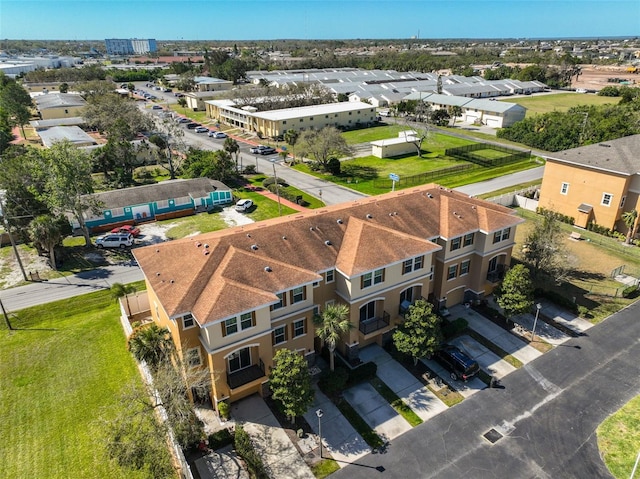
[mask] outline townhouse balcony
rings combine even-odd
[[[504,271],[502,270],[496,270],[487,273],[487,278],[486,276],[487,281],[491,282],[492,283],[497,283],[501,281],[504,277]]]
[[[382,317],[375,317],[364,321],[360,321],[359,326],[359,331],[365,335],[369,334],[389,326],[390,320],[390,315],[384,310]]]
[[[231,373],[227,373],[227,383],[230,389],[235,389],[259,379],[265,377],[265,369],[263,361],[260,358],[259,364],[249,366],[249,367]]]

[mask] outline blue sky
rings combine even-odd
[[[640,0],[581,0],[567,1],[545,0],[534,1],[524,0],[303,0],[296,1],[262,0],[75,0],[0,0],[0,39],[98,40],[106,38],[154,38],[158,40],[249,40],[294,38],[303,39],[408,38],[415,36],[422,38],[531,38],[640,36]]]

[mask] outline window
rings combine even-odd
[[[410,259],[403,262],[403,269],[402,273],[403,275],[411,272],[413,267],[413,260]]]
[[[374,284],[379,284],[383,282],[384,282],[384,275],[385,271],[384,269],[380,269],[375,271],[374,272],[373,280]]]
[[[251,328],[254,324],[253,317],[253,315],[250,311],[249,313],[245,313],[241,315],[241,329],[243,330]]]
[[[407,274],[413,271],[416,271],[424,267],[424,256],[418,256],[418,257],[404,261],[403,264],[403,269],[402,274]]]
[[[494,233],[494,238],[493,242],[494,244],[508,239],[510,235],[510,232],[511,228],[506,228],[506,229],[498,231]]]
[[[320,316],[321,312],[320,310],[320,306],[318,305],[314,305],[312,311],[314,316]]]
[[[613,195],[608,193],[603,193],[601,204],[601,205],[606,206],[610,206],[613,198]]]
[[[186,351],[186,362],[189,367],[201,366],[202,362],[200,354],[200,348],[193,348]]]
[[[183,329],[187,329],[191,328],[195,326],[195,321],[192,315],[188,313],[182,318],[183,324]]]
[[[313,288],[315,288],[319,287],[320,282],[318,281],[314,282],[313,283]]]
[[[376,307],[376,301],[371,301],[373,302],[368,303],[360,308],[359,319],[361,323],[375,318]]]
[[[467,261],[463,261],[460,266],[460,276],[465,275],[469,273],[470,265],[471,260],[465,260]]]
[[[306,331],[305,328],[305,319],[303,318],[304,319],[297,320],[293,322],[293,337],[295,338],[304,335]]]
[[[561,186],[561,191],[559,192],[563,195],[567,195],[569,187],[569,183],[565,183],[563,182]]]
[[[334,282],[335,278],[335,270],[330,270],[326,272],[325,281],[326,283],[330,283]]]
[[[313,121],[314,117],[310,117],[309,120],[312,121]]]
[[[232,373],[239,370],[244,369],[251,366],[251,358],[250,349],[251,348],[247,347],[233,353],[227,358],[228,362],[229,372]]]
[[[451,265],[453,266],[449,266],[448,271],[447,279],[449,280],[454,279],[457,275],[457,273],[458,265]]]
[[[278,303],[271,305],[271,311],[276,310],[281,308],[285,306],[286,304],[285,298],[285,294],[283,293],[277,293],[276,296],[278,297],[279,301]]]
[[[223,332],[223,336],[226,336],[232,334],[237,333],[238,329],[237,319],[238,318],[234,317],[224,321]]]
[[[365,273],[361,278],[361,289],[363,289],[371,286],[372,284],[372,273]]]
[[[304,286],[295,288],[291,291],[291,295],[292,303],[293,304],[304,301],[305,299],[305,289]]]
[[[450,251],[454,251],[460,248],[461,246],[461,239],[462,238],[458,237],[451,240],[451,244]]]
[[[283,123],[281,124],[286,125],[287,123],[287,121],[285,120],[281,122]]]
[[[279,327],[274,329],[273,334],[273,344],[275,345],[280,344],[286,342],[287,339],[286,334],[286,326],[281,326]]]
[[[493,257],[495,258],[491,259],[488,265],[488,272],[493,272],[497,270],[497,257]]]
[[[622,196],[620,204],[620,208],[623,208],[626,201],[626,195],[624,196]]]
[[[470,233],[464,236],[463,246],[466,247],[472,245],[474,242],[474,238],[475,234],[474,233]]]
[[[404,302],[411,303],[413,302],[413,295],[414,289],[415,288],[411,287],[400,293],[400,305],[402,306]]]
[[[423,268],[424,266],[424,256],[419,256],[414,259],[414,270],[418,270]]]

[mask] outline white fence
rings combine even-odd
[[[531,211],[536,211],[538,204],[538,200],[529,198],[523,195],[537,191],[539,188],[538,184],[533,186],[487,199],[487,201],[507,207],[518,206]]]

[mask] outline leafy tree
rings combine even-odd
[[[0,115],[0,155],[2,155],[5,151],[10,145],[10,144],[15,138],[12,132],[12,129],[10,125],[9,120],[7,115]]]
[[[294,422],[296,417],[304,414],[312,403],[314,398],[314,391],[312,387],[307,363],[303,357],[298,353],[287,349],[279,349],[273,358],[274,364],[269,376],[272,396],[278,403],[283,413]]]
[[[164,362],[169,362],[174,352],[174,344],[172,340],[168,329],[159,327],[156,323],[141,326],[135,329],[129,337],[127,344],[128,349],[138,361],[145,361],[152,370],[157,370],[160,365]]]
[[[229,153],[223,150],[212,151],[198,150],[192,149],[188,153],[183,165],[184,175],[189,178],[194,178],[205,177],[224,182],[234,179],[236,174],[235,164]]]
[[[68,220],[64,217],[54,217],[50,215],[40,215],[33,219],[29,225],[29,233],[36,248],[39,252],[47,251],[52,270],[57,270],[57,263],[55,253],[56,247],[62,244],[63,235],[71,230]]]
[[[446,126],[448,123],[450,118],[450,114],[447,110],[443,109],[438,109],[431,114],[431,121],[437,126]]]
[[[69,84],[65,82],[63,82],[59,87],[59,92],[62,93],[68,93],[69,88]]]
[[[75,219],[84,235],[86,247],[91,244],[89,232],[85,222],[85,212],[90,211],[97,214],[100,210],[99,201],[92,196],[93,190],[93,181],[91,175],[91,160],[88,153],[75,147],[71,142],[65,140],[54,144],[51,148],[42,152],[44,161],[39,172],[44,184],[43,191],[40,195],[41,200],[48,204],[55,214],[69,214]]]
[[[298,131],[293,129],[289,129],[284,132],[284,141],[291,147],[293,155],[294,161],[295,163],[295,146],[299,138],[300,134]]]
[[[321,169],[328,171],[329,158],[352,154],[352,150],[340,133],[335,127],[325,127],[319,130],[307,130],[302,133],[298,141],[300,151],[304,156],[311,155]]]
[[[393,336],[394,344],[397,350],[412,357],[415,365],[419,359],[434,353],[442,343],[441,318],[433,312],[433,306],[424,299],[420,299],[410,306],[405,314],[404,322],[394,331]]]
[[[536,279],[543,273],[557,279],[561,277],[565,272],[566,268],[564,243],[562,230],[560,226],[560,222],[555,213],[551,211],[547,211],[542,216],[541,220],[537,221],[533,229],[526,238],[524,242],[523,251],[525,260],[533,269],[533,274]]]
[[[224,141],[223,148],[229,155],[233,155],[235,159],[236,171],[238,171],[238,160],[240,149],[239,145],[236,140],[228,136]]]
[[[120,298],[125,297],[127,302],[127,310],[130,314],[130,307],[128,297],[128,295],[136,292],[135,286],[131,284],[124,284],[116,282],[111,287],[111,295],[117,303]]]
[[[91,95],[88,99],[88,103],[83,112],[83,117],[88,124],[94,126],[101,132],[106,133],[108,137],[115,136],[117,140],[125,140],[129,141],[135,138],[138,132],[147,131],[151,128],[151,121],[148,116],[143,113],[139,110],[134,102],[110,92],[108,93]]]
[[[329,351],[330,357],[330,370],[334,372],[334,354],[337,342],[340,338],[342,334],[347,332],[354,327],[349,318],[349,308],[344,304],[334,304],[326,307],[322,314],[314,318],[317,324],[316,333],[321,340],[325,343]]]
[[[504,311],[506,317],[510,318],[516,315],[529,312],[533,303],[533,286],[528,268],[522,264],[518,264],[508,270],[501,284],[494,293],[498,304]]]
[[[638,213],[636,209],[622,213],[622,219],[625,224],[628,228],[628,232],[626,236],[626,244],[631,244],[632,240],[634,237],[636,232],[637,226]]]
[[[455,126],[456,119],[462,115],[462,109],[460,106],[456,105],[450,107],[450,111],[449,111],[452,122],[452,126]]]
[[[33,103],[29,94],[23,87],[14,80],[8,77],[4,73],[0,73],[0,116],[2,116],[9,126],[19,126],[23,137],[26,138],[24,127],[31,117],[31,110]]]

